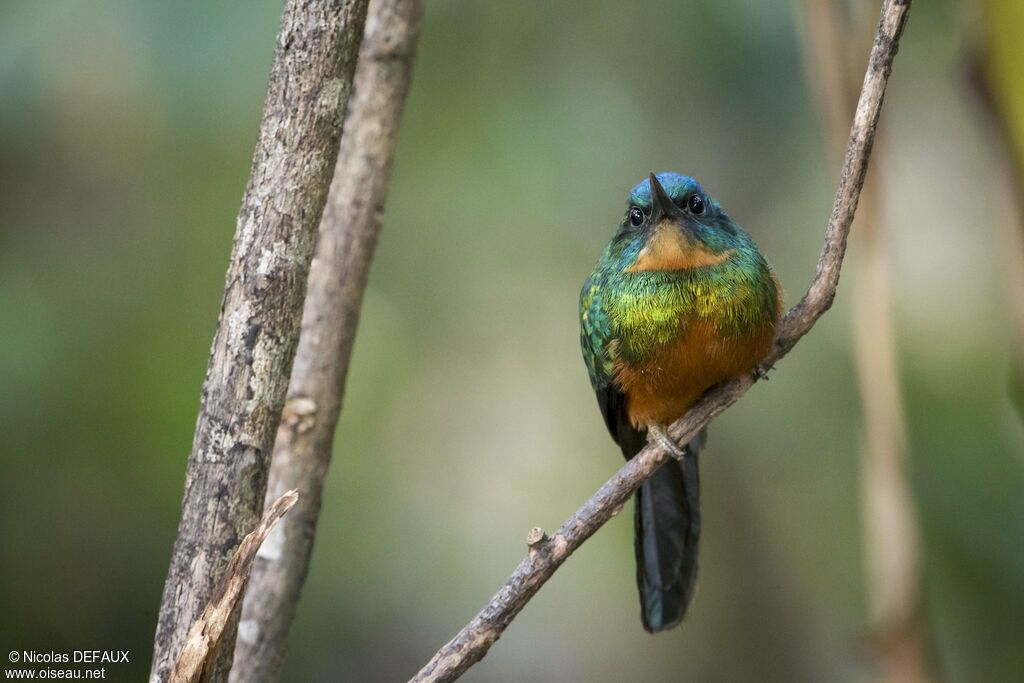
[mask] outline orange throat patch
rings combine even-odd
[[[656,227],[656,231],[639,253],[635,263],[624,271],[629,273],[663,271],[676,271],[692,269],[721,264],[731,257],[734,253],[732,249],[719,253],[712,252],[702,245],[690,239],[671,221],[664,221]]]

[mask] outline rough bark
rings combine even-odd
[[[308,570],[320,508],[324,479],[331,459],[332,445],[367,277],[377,241],[403,105],[409,86],[422,10],[422,0],[372,0],[333,180],[310,273],[300,338],[282,419],[274,449],[266,501],[268,506],[284,491],[295,487],[301,494],[300,502],[260,550],[244,601],[231,681],[244,682],[277,680],[286,652],[287,637]]]
[[[670,457],[660,446],[650,445],[629,461],[548,539],[533,531],[528,554],[491,601],[410,680],[418,682],[453,681],[482,658],[520,611],[567,558],[625,505],[636,488]],[[884,93],[910,7],[910,0],[884,0],[876,35],[853,122],[839,184],[814,279],[801,301],[787,313],[780,325],[777,338],[763,365],[767,369],[789,352],[831,306],[836,292],[847,240],[864,180]],[[688,413],[669,427],[669,433],[679,443],[686,443],[712,419],[734,403],[753,385],[755,377],[742,377],[720,385],[706,394]]]
[[[365,20],[367,0],[287,0],[283,13],[250,177],[239,212],[223,301],[203,387],[194,441],[188,461],[181,519],[162,599],[154,647],[151,681],[165,681],[191,626],[209,600],[231,554],[256,523],[264,503],[271,450],[280,417],[299,332],[303,298],[318,225],[327,194]],[[229,624],[222,641],[222,653],[214,679],[225,678],[233,650],[234,630]]]

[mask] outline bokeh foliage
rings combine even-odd
[[[383,231],[364,312],[311,574],[292,639],[287,680],[403,680],[473,614],[519,560],[530,526],[555,527],[620,464],[594,404],[577,347],[576,292],[621,215],[626,191],[651,169],[693,173],[761,243],[793,301],[810,279],[837,174],[824,160],[791,6],[738,0],[558,3],[431,0]],[[0,646],[39,649],[130,648],[133,664],[115,672],[130,681],[145,678],[161,588],[175,532],[184,470],[238,204],[247,176],[281,2],[5,2],[0,11],[0,338]],[[633,580],[630,514],[616,519],[563,568],[467,681],[867,680],[870,673],[859,517],[858,417],[844,281],[835,308],[773,375],[714,425],[703,468],[706,522],[699,593],[682,630],[652,638],[640,630]],[[1024,434],[1006,393],[1011,344],[1006,248],[1011,216],[1000,166],[962,81],[968,37],[960,8],[947,0],[916,5],[887,99],[873,173],[883,174],[882,212],[892,259],[916,493],[926,544],[926,602],[943,668],[952,681],[1005,681],[1024,668],[1019,639],[1024,616]],[[1019,9],[1002,24],[1012,37],[1024,26]]]

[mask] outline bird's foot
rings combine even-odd
[[[676,443],[668,433],[664,426],[657,424],[650,424],[647,428],[647,434],[648,442],[654,445],[660,446],[666,450],[674,459],[681,461],[685,456],[685,450]]]
[[[753,370],[753,375],[754,381],[766,380],[770,379],[769,372],[774,368],[771,366],[767,366],[759,365]]]

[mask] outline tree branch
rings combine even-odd
[[[410,680],[417,682],[453,681],[483,657],[509,624],[554,572],[583,543],[626,504],[635,489],[664,463],[668,456],[660,447],[648,446],[627,463],[546,541],[534,544],[506,583],[484,608]],[[850,229],[867,168],[883,97],[910,6],[910,0],[884,0],[876,34],[849,138],[845,160],[814,279],[803,298],[781,321],[774,345],[762,364],[768,369],[786,355],[833,303]],[[712,419],[734,403],[753,385],[754,377],[741,377],[710,390],[688,413],[670,427],[669,432],[679,443],[685,443]]]
[[[310,272],[301,334],[284,410],[275,445],[266,500],[268,506],[284,491],[295,487],[303,495],[296,509],[275,529],[273,540],[260,550],[244,601],[231,680],[241,682],[277,680],[286,653],[287,637],[308,570],[321,503],[324,481],[330,462],[335,431],[367,277],[377,240],[403,106],[410,81],[422,10],[422,0],[371,0],[349,109],[328,201],[320,226],[320,234]]]
[[[271,453],[299,334],[303,298],[317,230],[334,164],[369,0],[287,0],[283,13],[250,178],[239,212],[223,301],[203,388],[194,440],[188,461],[181,519],[161,603],[150,681],[165,681],[193,622],[210,599],[217,582],[241,539],[254,527],[264,502]],[[221,681],[230,667],[235,633],[230,622],[224,633],[222,651],[213,678]]]

